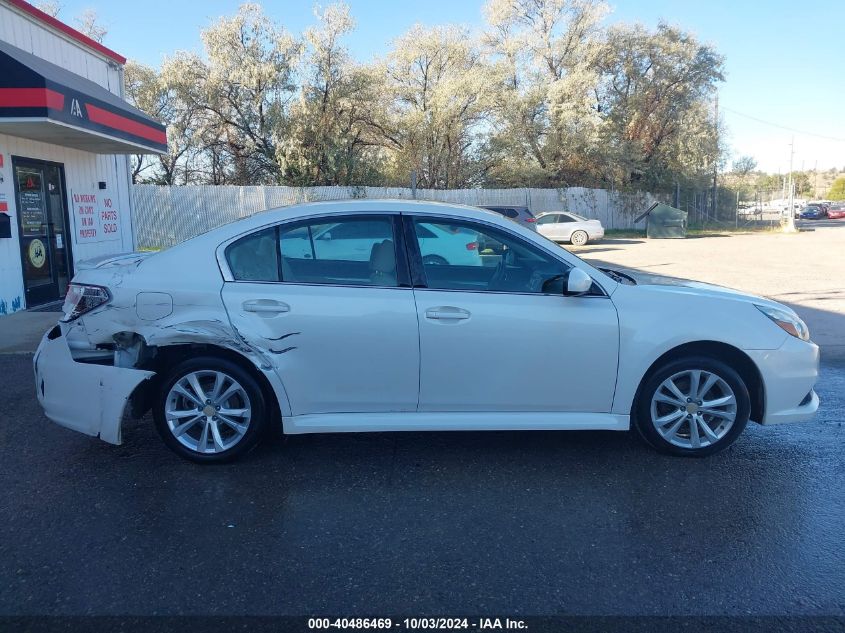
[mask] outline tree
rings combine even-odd
[[[381,107],[368,112],[368,123],[377,141],[388,153],[385,169],[388,182],[406,184],[411,172],[416,171],[419,187],[452,188],[477,185],[482,182],[485,166],[479,156],[480,127],[487,114],[491,87],[488,72],[478,45],[465,30],[454,26],[424,27],[417,25],[395,41],[387,60],[375,71],[385,78],[382,88]]]
[[[733,162],[733,171],[743,179],[750,175],[757,167],[757,161],[751,156],[742,156]]]
[[[176,52],[157,70],[130,63],[126,71],[128,99],[168,125],[169,154],[159,157],[135,157],[132,176],[135,181],[173,183],[334,185],[407,184],[413,172],[420,187],[445,188],[484,186],[605,186],[666,191],[675,187],[710,189],[714,172],[724,167],[727,148],[712,106],[717,84],[722,80],[723,58],[686,31],[661,23],[654,29],[619,22],[608,28],[602,23],[609,7],[601,0],[488,0],[485,9],[488,28],[480,39],[457,26],[414,27],[395,41],[385,58],[363,65],[350,56],[344,38],[356,27],[348,6],[342,2],[315,10],[316,24],[297,38],[269,19],[257,4],[242,5],[236,15],[220,18],[202,33],[203,53]],[[725,175],[730,182],[750,176],[756,166],[750,157],[741,157],[733,167],[746,176]]]
[[[182,100],[173,86],[177,83],[171,62],[164,62],[161,72],[130,60],[124,67],[126,97],[133,105],[167,125],[168,153],[161,155],[137,155],[132,158],[131,175],[133,182],[148,182],[165,185],[188,184],[194,181],[200,168],[199,163],[202,118],[196,108]]]
[[[301,70],[302,81],[299,96],[291,105],[290,120],[280,152],[285,182],[307,185],[339,185],[364,184],[378,177],[375,171],[377,157],[366,121],[372,109],[379,107],[376,97],[376,81],[372,74],[352,61],[342,41],[344,36],[355,28],[347,4],[339,3],[314,11],[319,26],[307,29],[304,35],[306,49]]]
[[[99,23],[99,18],[95,10],[88,8],[82,14],[74,19],[77,25],[78,30],[95,41],[101,43],[103,42],[108,32],[107,28],[103,26]]]
[[[49,0],[41,2],[35,4],[36,8],[50,16],[56,18],[62,10],[62,5],[55,0]]]
[[[838,177],[832,184],[827,197],[831,200],[845,200],[845,177]]]
[[[601,21],[608,11],[607,5],[597,0],[490,0],[484,9],[491,29],[486,38],[488,48],[496,61],[497,75],[490,78],[497,83],[493,105],[495,130],[490,145],[499,156],[492,178],[502,184],[524,184],[526,179],[533,184],[561,185],[582,180],[587,172],[594,171],[591,166],[601,162],[597,155],[600,120],[595,105],[595,94],[599,81],[595,62],[600,49]]]
[[[603,138],[618,165],[624,166],[623,182],[635,182],[647,189],[671,188],[679,175],[698,180],[711,176],[715,167],[724,160],[724,147],[720,146],[719,123],[710,115],[709,106],[717,83],[723,80],[723,59],[711,48],[698,42],[693,35],[661,22],[653,33],[640,25],[619,24],[610,29],[600,63],[603,80],[598,96],[598,108],[605,122]]]
[[[169,60],[170,84],[184,103],[202,119],[201,129],[205,145],[211,155],[215,180],[235,184],[282,183],[283,175],[278,152],[279,143],[287,123],[287,109],[295,91],[293,76],[301,44],[286,31],[269,20],[259,5],[245,3],[234,17],[221,19],[201,33],[206,60],[195,54],[179,53]]]

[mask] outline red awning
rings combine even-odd
[[[165,153],[167,149],[166,127],[98,84],[4,42],[0,41],[0,132],[21,137],[62,145],[96,153],[112,154]]]

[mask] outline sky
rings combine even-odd
[[[726,126],[732,158],[749,154],[757,160],[759,169],[772,173],[787,173],[790,165],[790,143],[794,142],[793,170],[845,168],[845,6],[842,0],[687,0],[630,0],[613,2],[608,22],[639,22],[653,28],[661,19],[695,33],[699,39],[714,46],[726,59],[726,81],[719,87],[719,108]],[[126,57],[154,66],[176,50],[201,51],[200,31],[220,16],[234,14],[241,3],[237,0],[146,0],[137,3],[118,0],[60,0],[60,19],[74,26],[73,18],[91,7],[108,30],[104,44]],[[483,0],[347,0],[358,27],[346,40],[352,54],[363,62],[386,53],[392,40],[418,22],[427,25],[455,23],[479,32],[484,28]],[[264,0],[265,13],[295,34],[314,24],[313,4],[310,0]]]

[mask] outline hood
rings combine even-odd
[[[155,252],[130,252],[98,257],[85,260],[78,262],[75,267],[77,272],[87,270],[116,267],[121,266],[136,266],[150,256]]]
[[[691,280],[643,272],[638,270],[625,269],[624,272],[636,280],[638,286],[649,286],[669,292],[686,293],[750,302],[755,304],[775,306],[793,312],[793,310],[779,303],[766,298],[727,287]]]

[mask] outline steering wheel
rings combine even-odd
[[[508,269],[508,265],[514,263],[514,253],[509,249],[504,251],[496,268],[490,279],[488,286],[488,290],[507,290],[507,284],[510,280],[510,275]]]

